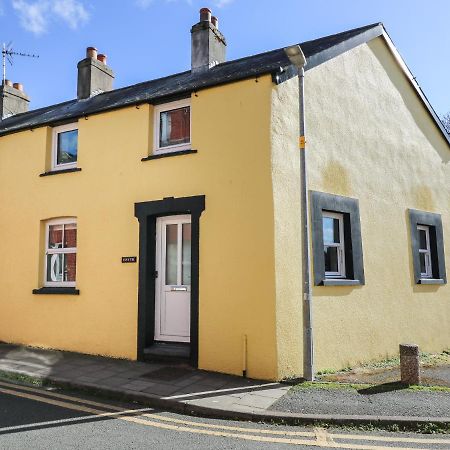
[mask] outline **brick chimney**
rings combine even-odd
[[[212,67],[226,61],[226,42],[225,38],[220,32],[218,28],[218,18],[212,17],[211,10],[203,7],[200,11],[200,21],[191,28],[191,39],[192,43],[191,52],[191,67],[193,72],[207,70]]]
[[[13,83],[9,80],[5,80],[5,84],[0,86],[0,121],[10,116],[29,111],[29,98],[23,91],[23,85],[20,83]]]
[[[112,90],[113,86],[114,74],[111,68],[106,63],[107,58],[106,55],[100,54],[97,53],[97,49],[93,47],[88,47],[86,51],[86,58],[80,61],[77,66],[78,68],[78,73],[77,96],[79,100],[89,98],[100,93]]]

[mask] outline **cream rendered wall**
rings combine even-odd
[[[0,341],[136,359],[138,264],[121,264],[121,256],[138,255],[138,222],[134,215],[134,204],[138,202],[205,194],[207,207],[200,219],[200,271],[199,364],[201,368],[240,375],[243,369],[243,335],[248,337],[248,376],[258,378],[274,379],[278,377],[275,321],[275,282],[274,278],[273,209],[270,157],[270,115],[272,82],[268,76],[199,91],[192,96],[192,142],[197,154],[140,162],[147,155],[152,141],[152,107],[146,104],[79,119],[79,172],[45,177],[38,176],[48,168],[49,129],[45,127],[0,137],[0,198],[2,209],[0,220],[0,245],[3,256],[0,261]],[[32,289],[42,286],[43,241],[42,220],[63,216],[76,216],[78,221],[77,286],[80,290],[80,296],[32,295]]]
[[[408,208],[440,213],[443,219],[447,273],[450,266],[450,148],[380,37],[306,72],[306,100],[309,183],[309,189],[359,198],[366,284],[358,287],[313,287],[316,370],[339,367],[397,354],[399,342],[416,342],[422,351],[439,351],[450,346],[450,285],[434,286],[415,285],[413,276]]]
[[[276,320],[278,359],[278,375],[280,379],[296,377],[303,375],[303,354],[302,277],[300,203],[300,163],[299,152],[297,144],[299,132],[298,117],[298,78],[294,78],[279,85],[274,85],[272,89],[272,113],[271,130],[272,152],[272,176],[274,212],[275,271],[276,291]]]

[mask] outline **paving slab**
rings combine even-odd
[[[274,403],[274,399],[269,397],[265,397],[261,396],[256,393],[250,393],[239,399],[233,403],[240,406],[250,407],[254,407],[262,409],[266,409],[270,407]]]
[[[152,383],[151,385],[144,389],[142,389],[143,392],[153,394],[160,397],[165,397],[170,395],[176,392],[177,388],[176,387],[163,384],[159,383]]]

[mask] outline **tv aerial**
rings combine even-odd
[[[6,62],[8,62],[12,67],[13,63],[13,56],[19,56],[33,58],[39,58],[39,55],[32,54],[15,51],[12,46],[12,42],[7,43],[9,44],[3,43],[2,50],[2,70],[3,68],[2,84],[4,87],[6,79]]]

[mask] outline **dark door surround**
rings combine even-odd
[[[156,253],[156,217],[184,214],[191,214],[191,226],[192,239],[191,248],[191,314],[190,333],[191,337],[190,348],[190,362],[194,367],[198,367],[198,331],[199,309],[199,227],[200,217],[205,208],[205,195],[177,198],[171,197],[160,200],[135,203],[135,216],[139,222],[139,271],[138,294],[138,313],[137,356],[139,361],[144,359],[144,349],[153,343],[155,316],[155,275]]]

